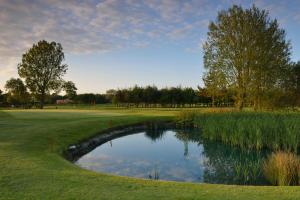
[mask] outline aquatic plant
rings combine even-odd
[[[178,126],[187,127],[192,127],[194,126],[194,122],[196,114],[196,112],[190,111],[181,111],[183,112],[179,112],[179,113],[176,117],[176,123]]]
[[[282,186],[291,185],[295,185],[299,184],[300,176],[299,178],[300,161],[299,157],[297,155],[290,152],[286,152],[278,151],[280,152],[273,153],[264,161],[263,166],[263,171],[266,178],[271,184],[276,185]]]
[[[254,149],[258,150],[266,147],[273,150],[284,150],[297,152],[300,142],[300,114],[294,113],[280,113],[258,112],[229,112],[225,113],[203,113],[194,114],[194,124],[202,129],[202,137],[212,140],[218,140],[231,145],[243,148]]]

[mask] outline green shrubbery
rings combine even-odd
[[[300,132],[300,115],[296,113],[274,113],[262,112],[258,113],[254,112],[229,112],[225,113],[214,113],[196,114],[194,117],[194,124],[202,129],[202,137],[212,140],[218,140],[228,144],[244,148],[255,149],[259,150],[265,147],[274,150],[287,150],[297,152],[299,144]]]

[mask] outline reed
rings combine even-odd
[[[294,113],[272,113],[262,112],[258,113],[254,112],[227,112],[223,113],[213,113],[193,114],[194,125],[201,128],[203,137],[212,140],[218,140],[230,145],[237,146],[243,148],[259,150],[263,148],[268,148],[274,150],[284,150],[297,152],[300,142],[300,114]]]
[[[180,111],[176,117],[176,122],[177,126],[189,127],[193,127],[194,125],[195,118],[196,114],[196,112],[192,111],[182,111],[181,113]]]
[[[291,185],[295,185],[299,184],[300,178],[299,174],[300,164],[300,159],[294,154],[290,152],[286,152],[278,151],[280,152],[273,153],[264,161],[263,166],[263,171],[264,175],[269,182],[274,185],[284,186]]]

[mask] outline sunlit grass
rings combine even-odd
[[[199,184],[144,180],[132,178],[120,177],[84,170],[65,160],[62,156],[62,151],[70,145],[92,136],[109,127],[114,126],[152,120],[172,119],[180,110],[176,109],[163,110],[155,109],[111,110],[107,109],[91,110],[54,110],[49,111],[23,110],[0,111],[0,199],[97,199],[199,199],[203,200],[222,199],[232,200],[239,199],[249,200],[254,199],[300,199],[300,187],[266,187],[236,186],[213,184]],[[200,109],[196,112],[207,112]]]
[[[284,186],[289,185],[295,185],[299,184],[300,179],[299,181],[300,160],[298,156],[292,153],[279,151],[280,152],[272,153],[263,164],[263,171],[266,178],[274,185]]]

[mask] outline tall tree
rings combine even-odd
[[[3,103],[3,94],[2,96],[3,91],[1,89],[0,92],[0,103]]]
[[[264,95],[268,91],[280,84],[283,73],[290,62],[290,43],[285,40],[285,31],[279,28],[277,20],[271,20],[268,15],[268,11],[261,10],[254,6],[249,9],[245,9],[235,5],[226,11],[220,11],[215,22],[211,22],[209,26],[209,30],[206,43],[204,45],[204,66],[208,71],[213,70],[224,74],[228,84],[235,90],[235,102],[238,109],[242,109],[246,102],[252,101],[255,108],[260,108]]]
[[[18,72],[21,78],[25,79],[26,84],[32,93],[36,95],[40,102],[40,108],[42,109],[44,106],[45,98],[46,94],[60,87],[63,82],[62,77],[66,73],[67,69],[67,65],[62,63],[64,56],[63,49],[60,43],[52,42],[48,42],[44,40],[37,43],[22,56],[22,62],[18,66]]]
[[[77,93],[77,89],[75,85],[76,84],[71,81],[68,81],[64,83],[62,87],[63,89],[66,93],[67,98],[71,99],[72,100],[76,97]]]
[[[204,76],[203,79],[205,85],[207,90],[208,95],[211,97],[212,101],[212,107],[215,107],[215,102],[217,97],[221,96],[222,92],[226,86],[226,79],[224,73],[221,72],[223,71],[210,69]]]
[[[29,99],[29,94],[25,85],[21,79],[17,78],[18,79],[12,78],[8,80],[5,85],[5,89],[7,90],[8,94],[7,99],[8,103],[15,104],[20,104],[24,105]]]

